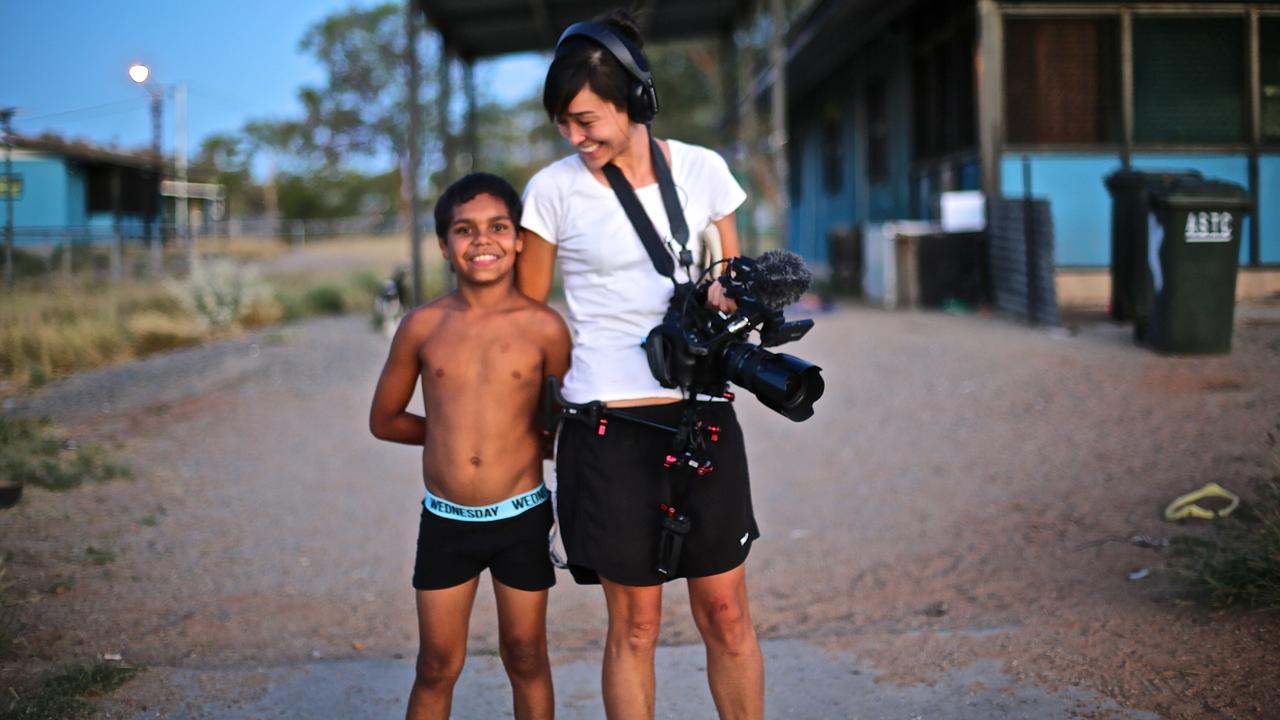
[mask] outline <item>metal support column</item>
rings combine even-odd
[[[418,182],[421,163],[420,139],[421,113],[419,97],[420,71],[417,52],[418,30],[418,4],[411,0],[406,5],[406,60],[408,67],[408,81],[407,96],[409,124],[406,142],[407,147],[402,180],[402,196],[406,199],[412,267],[412,301],[416,306],[424,301],[422,281],[422,241],[420,225],[420,203]]]
[[[1003,114],[1004,98],[1003,75],[1003,24],[999,4],[994,0],[978,0],[978,38],[979,46],[977,76],[978,101],[977,105],[979,145],[981,158],[982,188],[987,197],[993,199],[1001,197],[1000,157],[1003,147]],[[988,214],[992,204],[987,202]]]
[[[1126,169],[1131,167],[1132,148],[1134,139],[1134,89],[1132,27],[1132,9],[1127,6],[1121,9],[1119,34],[1120,52],[1122,140],[1121,147],[1121,164]]]
[[[777,246],[787,247],[789,216],[789,181],[786,79],[786,15],[783,0],[770,0],[769,7],[772,31],[769,48],[769,59],[772,71],[770,132],[768,146],[772,155],[774,172],[778,187],[776,215]]]
[[[718,43],[720,78],[722,101],[722,115],[720,126],[722,143],[721,152],[735,172],[742,173],[741,160],[739,96],[739,54],[734,39],[734,30],[731,24],[725,26],[721,31]]]
[[[1252,220],[1249,224],[1248,251],[1248,267],[1259,267],[1261,263],[1261,244],[1259,214],[1259,184],[1260,180],[1259,161],[1262,137],[1261,78],[1260,19],[1258,7],[1254,6],[1248,10],[1248,30],[1247,63],[1249,78],[1250,144],[1248,162],[1249,190],[1254,210]]]

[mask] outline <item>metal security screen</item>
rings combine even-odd
[[[1017,144],[1090,144],[1120,141],[1120,108],[1117,21],[1113,18],[1081,19],[1011,19],[1005,22],[1006,114],[1008,141]]]
[[[1140,18],[1133,20],[1134,94],[1134,140],[1141,143],[1224,143],[1243,142],[1248,134],[1245,85],[1244,20],[1236,18]]]
[[[1280,142],[1280,18],[1263,18],[1260,23],[1261,88],[1260,89],[1261,113],[1261,133],[1264,141],[1273,142]]]

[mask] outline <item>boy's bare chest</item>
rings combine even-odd
[[[491,389],[509,388],[513,385],[540,384],[543,361],[541,348],[516,324],[477,324],[451,323],[432,334],[419,349],[424,386],[441,388],[467,386]]]

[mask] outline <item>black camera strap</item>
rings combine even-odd
[[[602,167],[605,176],[623,208],[630,222],[640,238],[657,272],[672,279],[675,284],[675,262],[663,244],[658,232],[631,185],[617,166],[611,162]],[[650,147],[652,163],[663,203],[671,228],[672,236],[680,246],[679,259],[688,274],[693,263],[692,252],[688,249],[689,231],[683,210],[680,205],[671,170],[649,128],[646,128]]]

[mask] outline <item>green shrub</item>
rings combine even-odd
[[[1268,433],[1274,464],[1273,476],[1256,484],[1252,500],[1242,501],[1239,510],[1226,518],[1215,521],[1212,534],[1206,537],[1185,536],[1174,539],[1171,544],[1170,570],[1181,583],[1182,596],[1190,602],[1216,608],[1237,607],[1249,609],[1280,609],[1280,455],[1274,434]]]
[[[9,709],[0,714],[0,720],[73,720],[90,717],[92,706],[84,699],[104,695],[116,690],[140,670],[116,663],[96,662],[87,664],[68,666],[59,674],[46,680],[37,694],[21,699]]]
[[[346,300],[340,287],[330,284],[322,284],[307,289],[303,297],[303,304],[308,314],[333,315],[343,314],[346,310]]]
[[[36,486],[55,491],[69,490],[87,481],[102,481],[132,476],[129,467],[114,462],[101,448],[93,446],[79,446],[72,449],[66,441],[52,433],[47,422],[23,418],[0,418],[0,480]]]
[[[256,304],[270,301],[272,297],[271,289],[261,278],[254,268],[240,266],[228,260],[215,259],[195,264],[189,276],[182,282],[170,282],[168,286],[176,297],[199,318],[216,330],[234,326]]]

